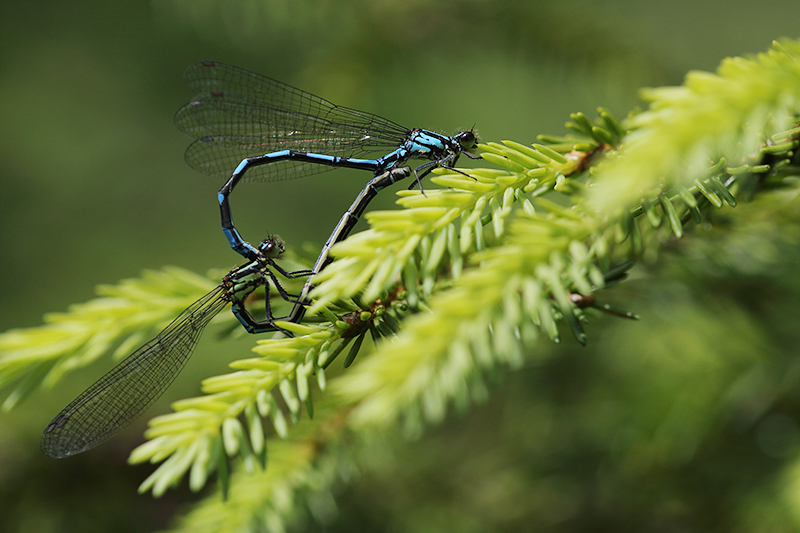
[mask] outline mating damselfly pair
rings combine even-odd
[[[462,153],[474,159],[477,140],[473,131],[464,131],[450,137],[419,128],[408,129],[377,115],[337,105],[314,95],[253,72],[217,62],[205,61],[189,66],[183,78],[198,94],[175,114],[177,128],[196,139],[185,152],[188,164],[203,173],[227,180],[218,195],[223,231],[231,247],[249,262],[230,271],[215,288],[186,309],[157,336],[124,359],[61,411],[44,430],[41,446],[45,454],[59,459],[91,449],[126,427],[162,394],[185,365],[206,325],[227,305],[249,333],[279,332],[275,320],[298,322],[303,318],[314,278],[330,261],[329,248],[347,237],[372,199],[381,190],[413,174],[417,183],[436,167],[453,167]],[[282,240],[271,236],[255,247],[243,239],[233,223],[229,198],[239,181],[273,181],[310,175],[339,167],[368,170],[374,174],[336,225],[311,270],[286,271],[276,263],[284,249]],[[245,299],[262,285],[266,294],[265,320],[256,320],[246,308]],[[270,281],[282,298],[293,305],[286,317],[273,318],[269,303]],[[299,296],[287,293],[280,284],[275,272],[288,279],[307,277]],[[428,160],[413,170],[404,165],[411,159]],[[380,155],[374,159],[361,158],[372,154]]]

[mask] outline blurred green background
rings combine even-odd
[[[773,38],[799,36],[800,6],[796,0],[633,2],[464,0],[458,1],[159,0],[151,2],[1,2],[0,7],[0,294],[0,330],[39,325],[43,314],[92,298],[95,285],[138,275],[143,269],[175,264],[200,272],[238,263],[220,232],[215,196],[220,183],[191,171],[181,157],[190,140],[174,128],[171,115],[192,96],[180,78],[185,67],[198,60],[215,59],[261,72],[344,105],[378,113],[400,123],[451,133],[475,124],[482,140],[533,143],[537,133],[561,133],[570,112],[606,107],[621,116],[638,105],[638,87],[679,84],[689,69],[713,70],[723,57],[767,50]],[[361,458],[364,475],[340,491],[329,531],[543,531],[785,531],[800,524],[791,488],[797,474],[798,417],[797,317],[798,218],[789,204],[745,207],[707,232],[690,236],[612,296],[644,317],[638,324],[603,318],[590,328],[590,347],[583,349],[569,339],[559,349],[542,342],[523,371],[496,376],[488,402],[430,432],[419,442],[396,444]],[[76,373],[52,391],[36,394],[15,411],[0,416],[0,531],[148,531],[169,526],[172,516],[194,498],[184,487],[157,501],[134,492],[150,468],[125,466],[126,455],[140,440],[146,418],[109,443],[82,456],[55,462],[38,451],[39,433],[56,412],[110,366],[109,362]],[[321,244],[365,180],[363,174],[344,170],[290,182],[244,185],[233,197],[237,224],[251,241],[276,231],[292,245]],[[151,413],[165,412],[169,401],[198,393],[201,377],[225,371],[226,363],[253,345],[251,339],[220,345],[208,334],[184,374]],[[393,194],[383,193],[372,208],[391,207]]]

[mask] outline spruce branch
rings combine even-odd
[[[239,469],[230,474],[230,482],[223,485],[222,490],[230,486],[228,494],[212,494],[199,506],[185,515],[172,532],[218,533],[254,530],[282,531],[307,507],[299,503],[305,500],[312,502],[309,506],[317,519],[323,519],[324,506],[313,505],[314,501],[331,499],[330,489],[342,476],[351,475],[354,468],[345,450],[338,442],[345,427],[346,413],[331,403],[332,397],[320,399],[316,419],[300,421],[293,429],[291,437],[284,439],[279,437],[269,438],[269,467],[250,472]]]
[[[773,43],[773,49],[751,58],[736,57],[723,60],[716,74],[690,71],[683,86],[642,90],[642,97],[651,103],[648,110],[629,119],[627,125],[633,132],[627,138],[617,157],[609,158],[597,168],[595,186],[588,199],[589,205],[613,216],[621,205],[633,205],[673,187],[692,185],[709,162],[725,157],[731,166],[730,173],[759,171],[753,167],[761,152],[792,150],[796,145],[796,139],[788,138],[773,144],[764,142],[777,133],[793,127],[800,104],[800,44],[796,41],[785,40]]]
[[[262,357],[234,361],[230,366],[240,371],[207,379],[201,384],[205,396],[182,400],[171,404],[175,412],[152,419],[145,436],[150,440],[133,451],[129,459],[131,463],[151,462],[162,463],[139,487],[140,492],[152,491],[154,495],[159,495],[180,481],[186,473],[190,474],[190,488],[200,490],[208,478],[231,458],[240,457],[246,470],[251,473],[258,467],[265,468],[268,453],[262,419],[270,419],[277,436],[287,437],[289,423],[298,424],[304,410],[311,418],[315,411],[311,394],[314,381],[322,391],[326,388],[326,367],[355,337],[357,346],[351,352],[350,360],[355,356],[368,331],[376,338],[382,335],[381,331],[391,334],[393,330],[385,323],[402,319],[404,305],[392,307],[380,305],[369,311],[354,311],[342,314],[342,320],[325,308],[324,312],[333,319],[326,327],[277,322],[280,327],[293,333],[294,337],[259,341],[259,346],[253,349]],[[273,392],[279,396],[288,414],[288,420]]]
[[[102,285],[97,288],[98,298],[85,303],[71,306],[68,312],[47,314],[44,318],[45,325],[33,328],[13,330],[0,334],[0,387],[17,386],[3,403],[3,409],[10,409],[31,392],[42,386],[50,388],[70,372],[92,363],[106,353],[112,353],[113,359],[121,359],[146,340],[149,334],[166,325],[181,311],[202,295],[214,287],[214,283],[207,278],[177,267],[166,267],[159,271],[145,271],[141,278],[125,280],[116,285]]]

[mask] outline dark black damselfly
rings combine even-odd
[[[283,299],[296,304],[297,296],[287,293],[279,282],[273,269],[288,279],[308,276],[311,272],[307,270],[288,272],[274,262],[285,251],[282,239],[271,235],[255,249],[258,256],[250,262],[230,271],[219,285],[186,309],[153,339],[127,357],[75,399],[49,423],[42,434],[41,449],[47,455],[54,458],[68,457],[90,449],[110,438],[128,425],[155,401],[170,385],[188,361],[205,327],[221,310],[230,305],[235,316],[250,333],[260,333],[279,330],[273,321],[286,320],[290,317],[273,318],[270,306],[270,280]],[[260,285],[265,289],[266,320],[257,321],[244,305],[246,300]]]

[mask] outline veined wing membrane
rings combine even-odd
[[[224,286],[220,285],[187,308],[154,338],[127,357],[80,395],[55,417],[45,429],[41,441],[41,449],[47,455],[54,458],[63,458],[82,452],[94,447],[113,436],[129,424],[158,398],[169,386],[188,360],[206,325],[223,309],[229,304]]]

